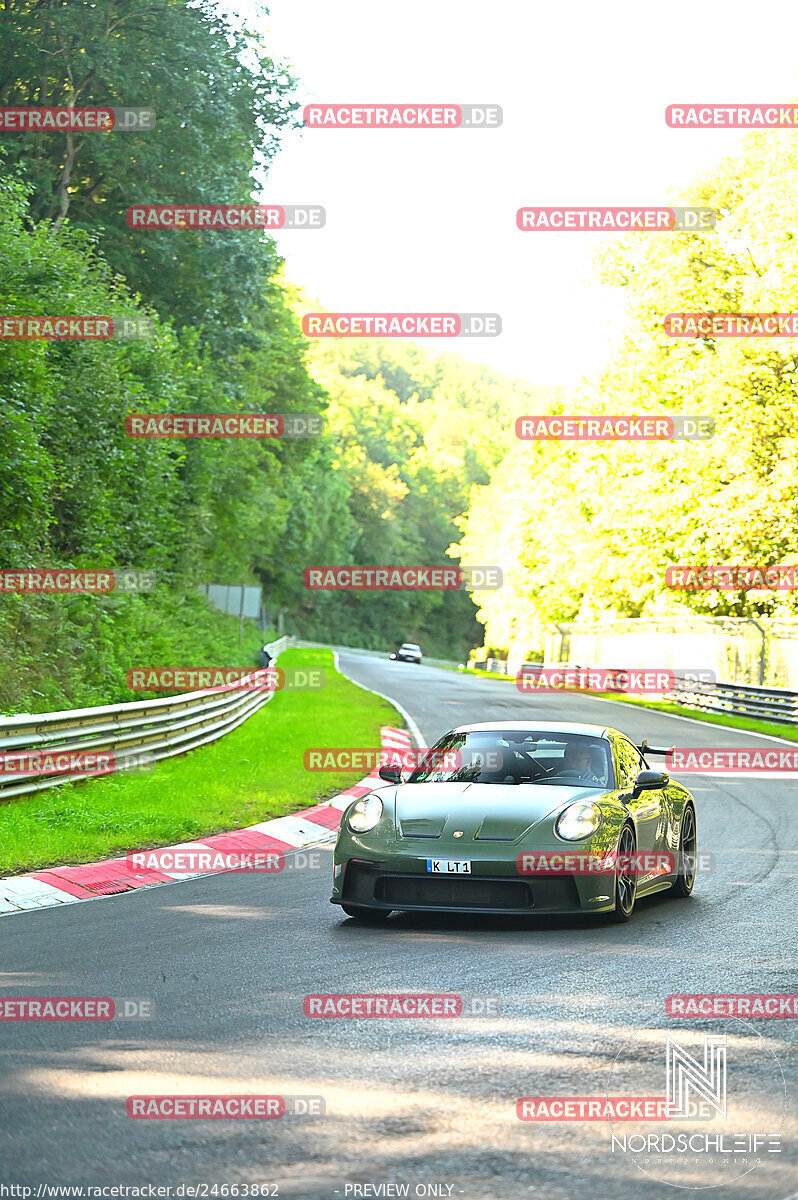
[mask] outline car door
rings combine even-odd
[[[637,775],[648,768],[639,751],[624,737],[618,737],[616,744],[616,753],[619,785],[625,795],[625,801],[636,821],[638,850],[647,853],[661,849],[663,836],[667,826],[664,789],[645,791],[633,800],[631,795]],[[648,875],[644,871],[640,877],[641,882]]]

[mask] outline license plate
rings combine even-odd
[[[445,860],[427,859],[427,871],[431,873],[444,874],[467,874],[471,873],[471,862],[466,860]]]

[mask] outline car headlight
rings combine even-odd
[[[372,795],[359,800],[354,804],[348,815],[348,824],[351,830],[358,832],[367,832],[374,828],[381,818],[383,811],[383,804],[380,798]]]
[[[568,840],[580,840],[588,837],[595,833],[601,822],[601,813],[598,807],[594,804],[574,803],[564,810],[557,820],[555,827],[557,834],[562,838]]]

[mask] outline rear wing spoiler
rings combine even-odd
[[[645,756],[649,754],[666,756],[664,755],[672,754],[675,748],[674,746],[666,747],[657,747],[649,745],[645,738],[637,749]]]

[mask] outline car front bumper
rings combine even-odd
[[[579,914],[610,911],[615,906],[615,874],[605,872],[582,876],[567,874],[519,874],[514,863],[480,861],[472,863],[472,874],[434,875],[426,871],[426,859],[397,858],[392,861],[373,861],[355,858],[337,865],[331,902],[383,910],[432,911],[459,913],[502,913],[520,915],[549,914]]]

